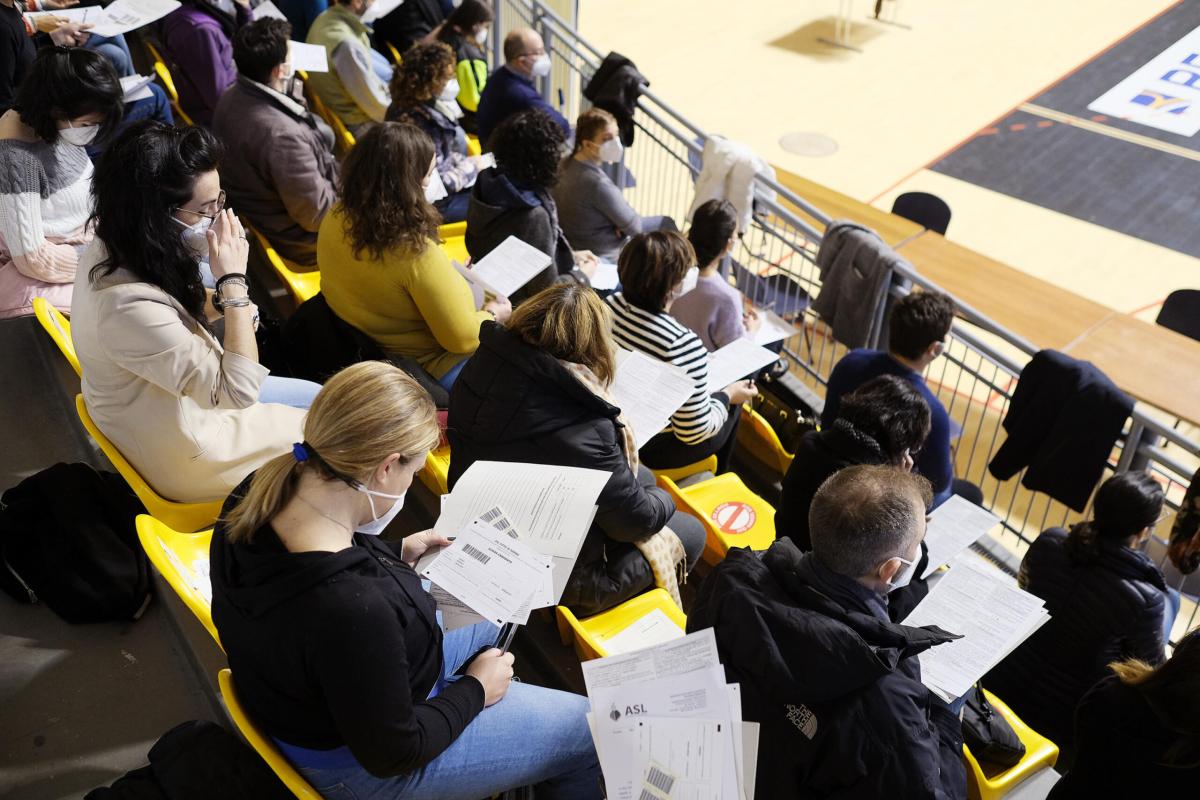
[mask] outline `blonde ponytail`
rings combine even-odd
[[[293,498],[302,472],[314,471],[324,480],[367,482],[374,469],[391,453],[399,453],[405,463],[423,456],[436,445],[439,437],[434,404],[425,390],[405,372],[386,362],[372,361],[350,366],[330,378],[316,397],[304,421],[306,460],[300,461],[292,452],[272,459],[257,470],[242,501],[222,519],[230,542],[247,542]]]

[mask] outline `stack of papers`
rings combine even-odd
[[[709,393],[719,391],[737,381],[753,375],[779,359],[779,355],[759,345],[747,338],[739,338],[709,355],[709,376],[708,389]]]
[[[302,70],[310,73],[329,72],[326,48],[322,46],[304,43],[292,40],[290,44],[290,56],[292,65],[295,70]]]
[[[800,330],[776,314],[768,310],[759,309],[757,312],[762,322],[759,328],[752,337],[752,341],[757,345],[764,346],[785,340],[800,333]]]
[[[466,274],[468,278],[496,296],[510,296],[551,265],[551,256],[530,245],[514,236],[510,236],[486,256],[473,264]]]
[[[149,84],[153,81],[153,77],[135,74],[120,78],[120,82],[124,96],[124,102],[127,103],[152,96],[152,91],[148,88]]]
[[[752,800],[757,756],[758,724],[742,722],[739,685],[727,684],[711,628],[628,654],[584,662],[582,668],[591,708],[588,718],[610,800],[637,800],[671,798],[695,800]]]
[[[920,577],[926,578],[944,564],[949,563],[965,549],[1000,523],[1000,518],[987,510],[968,501],[957,495],[953,495],[932,512],[928,526],[925,542],[929,558],[928,567]]]
[[[66,17],[74,21],[92,25],[89,32],[98,36],[112,37],[138,29],[157,20],[178,8],[181,4],[175,0],[116,0],[104,9],[95,7],[66,9],[47,12],[53,15]]]
[[[619,283],[618,264],[599,257],[595,272],[590,279],[590,283],[593,289],[600,291],[610,291],[615,290]]]
[[[976,557],[964,552],[954,560],[949,571],[902,623],[914,627],[933,625],[964,637],[934,647],[919,655],[923,683],[942,699],[951,702],[963,695],[993,667],[1050,619],[1041,599],[1018,588],[1013,579]]]
[[[636,444],[639,449],[658,433],[665,429],[671,417],[688,399],[695,390],[692,379],[680,368],[639,352],[619,349],[617,355],[617,370],[610,392],[616,404],[622,411],[626,422],[632,427]]]

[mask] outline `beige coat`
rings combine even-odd
[[[185,503],[223,499],[242,479],[272,457],[289,451],[293,442],[301,441],[304,411],[283,405],[258,403],[259,389],[269,370],[243,356],[223,350],[219,342],[166,293],[121,268],[94,284],[88,279],[91,270],[107,253],[98,239],[82,254],[77,272],[72,311],[72,337],[83,369],[82,392],[93,420],[140,474],[164,497]]]

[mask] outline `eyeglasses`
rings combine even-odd
[[[206,204],[206,208],[215,205],[215,210],[210,213],[177,207],[176,211],[195,215],[199,217],[207,218],[215,221],[216,217],[225,209],[226,197],[226,192],[222,189],[214,203]]]

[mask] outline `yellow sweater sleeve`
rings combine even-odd
[[[479,330],[482,322],[492,318],[489,313],[475,309],[474,296],[465,278],[457,272],[442,249],[430,241],[425,251],[418,259],[409,288],[410,293],[419,311],[439,345],[447,351],[454,353],[473,353],[479,345]]]

